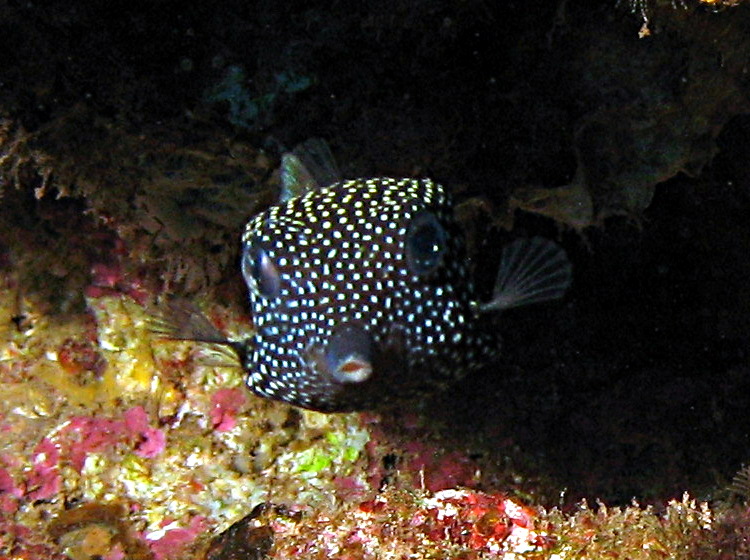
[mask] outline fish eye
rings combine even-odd
[[[405,251],[409,269],[414,273],[421,276],[434,272],[442,263],[447,247],[448,234],[443,226],[432,212],[422,211],[411,220],[406,234]]]
[[[246,283],[251,291],[266,298],[274,298],[279,296],[281,284],[280,273],[264,248],[255,244],[251,244],[244,249],[241,262],[242,273]]]

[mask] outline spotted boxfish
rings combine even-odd
[[[255,332],[248,340],[232,342],[241,358],[249,388],[258,395],[313,410],[332,412],[378,408],[396,400],[413,399],[447,386],[496,357],[501,344],[489,318],[495,311],[560,298],[571,283],[571,265],[559,245],[539,237],[514,241],[503,251],[495,288],[489,301],[479,302],[462,233],[454,215],[452,196],[439,184],[429,179],[379,177],[336,181],[321,186],[305,174],[305,167],[293,153],[285,159],[287,170],[280,202],[250,220],[242,236],[241,270],[248,288]],[[302,184],[296,193],[288,183]]]

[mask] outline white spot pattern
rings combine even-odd
[[[342,181],[273,207],[249,221],[242,238],[244,248],[262,247],[279,273],[279,291],[271,298],[250,287],[250,302],[257,330],[247,351],[248,386],[259,395],[318,410],[331,411],[368,408],[398,396],[412,396],[433,386],[441,386],[483,363],[498,347],[497,339],[481,326],[471,304],[476,298],[468,272],[463,241],[453,217],[453,204],[443,188],[430,180],[377,178]],[[386,371],[375,371],[366,390],[339,384],[321,373],[309,359],[311,349],[323,347],[335,328],[348,321],[363,326],[378,346],[397,340],[395,361],[402,365],[401,378]],[[431,211],[448,234],[446,252],[438,270],[425,279],[410,269],[405,246],[409,222],[420,211]]]

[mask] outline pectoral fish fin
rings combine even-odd
[[[322,138],[311,138],[295,147],[292,151],[282,155],[280,174],[282,187],[279,202],[283,203],[292,198],[303,195],[309,192],[336,182],[341,178],[333,156],[328,145]]]
[[[518,239],[504,249],[491,301],[479,305],[479,310],[483,312],[510,309],[516,307],[558,299],[564,295],[572,281],[572,267],[564,250],[554,242],[540,237],[535,237],[528,239]]]

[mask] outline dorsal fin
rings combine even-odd
[[[336,182],[340,180],[340,175],[328,144],[322,138],[311,138],[298,145],[292,151],[282,155],[280,172],[282,188],[279,201],[283,203],[294,197],[301,196],[309,192]]]

